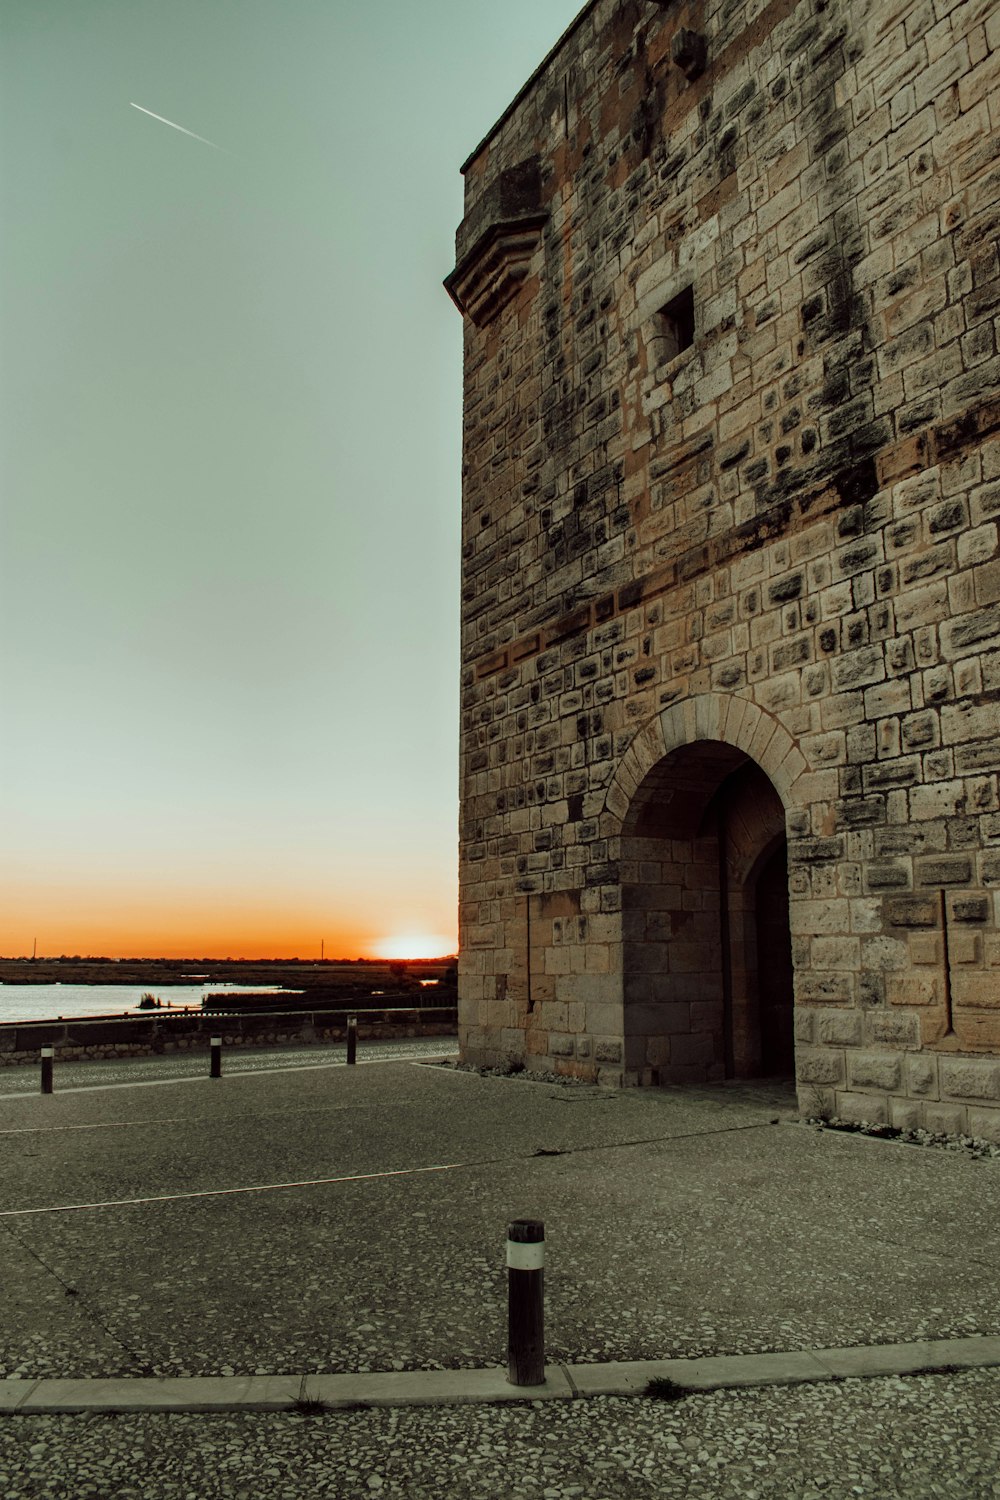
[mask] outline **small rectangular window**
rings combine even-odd
[[[657,316],[660,348],[657,363],[666,363],[694,344],[695,328],[693,286],[688,286],[671,299],[660,311]]]

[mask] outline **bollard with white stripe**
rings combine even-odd
[[[357,1018],[351,1015],[347,1022],[347,1065],[356,1065],[357,1041]]]
[[[41,1062],[41,1093],[46,1094],[53,1094],[53,1086],[54,1046],[41,1046],[40,1052]]]
[[[537,1386],[545,1383],[544,1316],[544,1224],[539,1220],[520,1219],[509,1223],[507,1246],[508,1286],[508,1383],[517,1386]]]
[[[222,1037],[211,1037],[211,1050],[210,1077],[214,1079],[222,1077]]]

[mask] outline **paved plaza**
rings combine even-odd
[[[282,1376],[475,1369],[503,1364],[505,1348],[505,1226],[515,1216],[541,1217],[547,1226],[547,1358],[567,1365],[796,1351],[998,1334],[996,1271],[1000,1238],[1000,1162],[810,1129],[795,1121],[791,1097],[779,1089],[622,1092],[495,1078],[402,1058],[349,1069],[300,1053],[297,1067],[228,1069],[223,1079],[164,1077],[164,1064],[99,1065],[58,1079],[53,1097],[1,1088],[0,1245],[6,1309],[0,1332],[0,1377],[24,1380]],[[976,1370],[762,1390],[718,1391],[671,1403],[609,1397],[519,1405],[343,1412],[9,1416],[0,1422],[0,1491],[18,1495],[322,1495],[586,1496],[998,1495],[1000,1371]]]

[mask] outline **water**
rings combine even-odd
[[[71,984],[34,985],[0,984],[0,1023],[22,1022],[102,1015],[136,1014],[143,994],[151,993],[171,1008],[191,1007],[200,1010],[203,995],[236,988],[240,992],[282,993],[280,987],[229,985],[216,982],[185,986],[167,986],[160,989],[146,985],[93,985]],[[137,1012],[155,1016],[158,1012]]]

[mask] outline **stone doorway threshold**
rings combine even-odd
[[[0,1416],[109,1412],[170,1412],[297,1411],[305,1413],[378,1407],[437,1406],[613,1396],[674,1398],[723,1389],[830,1382],[856,1378],[927,1374],[1000,1366],[1000,1336],[982,1336],[919,1342],[738,1356],[547,1366],[544,1386],[511,1387],[503,1369],[445,1370],[307,1376],[0,1380]]]

